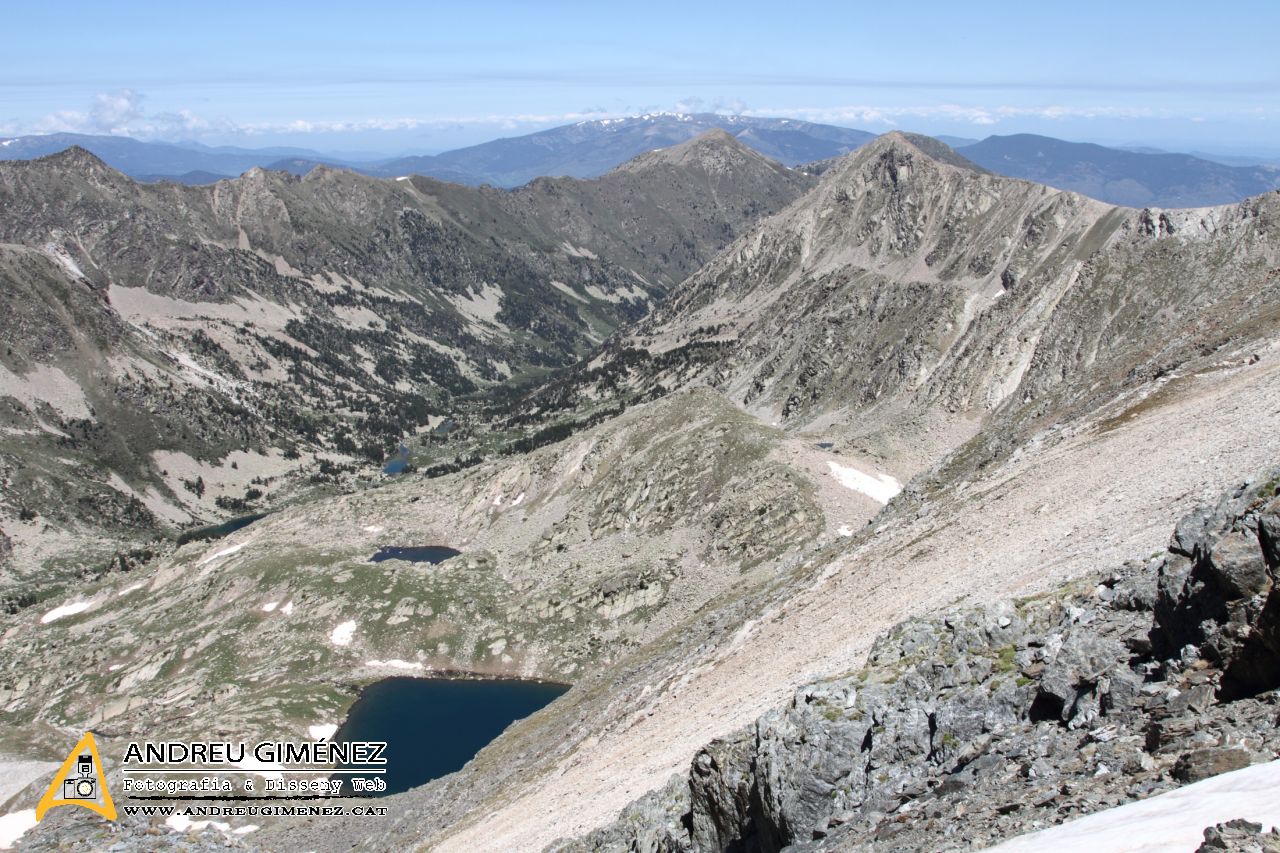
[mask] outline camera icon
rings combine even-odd
[[[72,800],[93,800],[97,798],[97,779],[93,777],[93,765],[92,756],[88,753],[78,756],[76,768],[79,778],[64,779],[62,787],[62,798]]]

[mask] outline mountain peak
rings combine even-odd
[[[725,129],[713,128],[677,145],[644,153],[617,167],[616,172],[637,172],[661,166],[693,168],[709,172],[722,172],[740,169],[750,163],[781,169],[779,164],[755,151]]]
[[[95,167],[106,169],[111,169],[103,160],[88,150],[78,145],[71,145],[63,150],[37,159],[35,162],[39,162],[58,166],[63,168],[72,167],[80,168]]]
[[[878,156],[888,151],[922,155],[936,162],[983,174],[993,174],[962,156],[944,143],[930,136],[895,130],[882,135],[858,151],[865,156]]]

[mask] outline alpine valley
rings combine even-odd
[[[1001,174],[935,139],[901,132],[800,144],[817,126],[721,124],[620,163],[580,156],[583,177],[538,177],[510,190],[400,173],[381,177],[321,164],[302,174],[260,167],[209,184],[139,183],[81,148],[0,164],[0,589],[7,611],[0,639],[0,821],[30,808],[75,735],[93,730],[118,792],[124,745],[139,740],[291,741],[332,737],[365,687],[392,676],[545,680],[570,687],[540,710],[513,723],[457,772],[380,800],[389,816],[275,815],[196,820],[58,809],[19,839],[20,850],[719,851],[1066,849],[1073,820],[1133,820],[1124,809],[1165,804],[1221,849],[1276,849],[1274,802],[1214,799],[1213,790],[1269,789],[1280,774],[1280,192],[1211,169],[1198,186],[1236,194],[1216,207],[1130,208]],[[508,140],[468,159],[523,181]],[[1173,189],[1117,160],[1102,183]],[[584,130],[541,140],[562,172]],[[1007,160],[988,139],[973,153]]]

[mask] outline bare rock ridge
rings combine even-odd
[[[744,729],[699,750],[686,774],[625,810],[617,822],[580,840],[551,845],[557,853],[714,851],[979,849],[1012,836],[1273,758],[1280,749],[1276,718],[1280,682],[1251,682],[1243,689],[1237,671],[1280,673],[1280,647],[1273,645],[1276,570],[1269,529],[1280,506],[1280,469],[1270,469],[1181,521],[1163,559],[1131,564],[1043,596],[903,623],[876,641],[865,668],[853,675],[803,685],[789,702]],[[1185,646],[1147,640],[1189,630],[1202,640]],[[1245,590],[1212,578],[1241,577],[1240,568],[1256,563]],[[1214,640],[1214,633],[1258,638],[1248,649]],[[1217,597],[1217,609],[1206,602],[1196,612],[1192,600]],[[1192,553],[1200,556],[1195,569],[1185,570]]]
[[[791,425],[828,424],[837,432],[858,423],[859,440],[873,444],[902,443],[912,432],[968,438],[980,422],[1010,422],[1034,430],[1066,414],[1087,412],[1220,350],[1265,334],[1277,307],[1274,279],[1277,262],[1277,193],[1223,208],[1174,211],[1132,211],[933,158],[905,134],[887,134],[826,171],[815,190],[736,241],[578,374],[586,386],[628,364],[626,383],[638,394],[704,381],[763,417]],[[548,393],[573,395],[572,374]],[[989,438],[1008,443],[997,428]]]

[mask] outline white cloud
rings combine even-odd
[[[143,118],[142,95],[129,88],[115,92],[96,93],[87,120],[95,130],[107,134],[124,132],[124,129]]]
[[[1179,118],[1168,110],[1155,110],[1147,107],[1042,105],[1032,106],[1013,106],[1009,105],[975,106],[951,104],[889,106],[853,105],[830,107],[790,107],[746,110],[744,114],[756,116],[789,116],[819,122],[895,125],[903,118],[944,120],[969,123],[980,126],[994,125],[1006,119],[1027,118],[1054,120],[1111,118],[1120,119]]]
[[[62,110],[48,114],[27,128],[21,128],[15,124],[6,125],[4,131],[12,133],[24,132],[45,133],[67,132],[112,135],[125,135],[146,138],[178,137],[213,131],[235,132],[236,126],[227,120],[208,120],[187,109],[147,113],[144,107],[145,95],[130,89],[111,92],[101,92],[95,95],[87,111]]]
[[[1169,119],[1204,122],[1204,115],[1184,115],[1167,108],[1119,106],[1016,105],[926,104],[750,107],[736,98],[690,96],[669,104],[631,105],[613,111],[597,105],[569,112],[485,113],[388,117],[338,120],[302,118],[274,121],[241,122],[204,116],[187,109],[148,112],[145,95],[130,88],[96,94],[86,109],[54,111],[34,123],[0,122],[0,134],[71,132],[125,135],[146,139],[187,139],[209,134],[250,138],[266,136],[421,131],[442,131],[491,128],[513,134],[562,124],[659,112],[706,112],[766,117],[784,117],[872,129],[889,129],[909,120],[944,121],[988,127],[1012,120]],[[1272,119],[1278,112],[1273,107],[1227,111],[1218,119],[1233,115]]]

